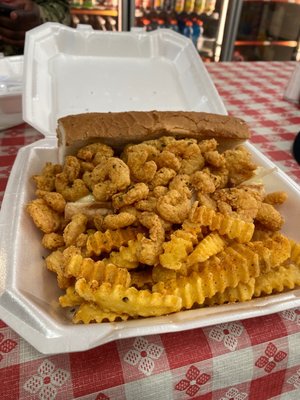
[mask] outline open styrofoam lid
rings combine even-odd
[[[24,58],[24,74],[23,119],[46,136],[55,136],[58,118],[67,115],[88,112],[167,110],[200,111],[222,114],[228,114],[208,73],[198,53],[191,40],[171,30],[163,29],[151,32],[107,32],[94,30],[88,25],[80,25],[75,29],[56,23],[46,23],[30,31],[26,35]]]

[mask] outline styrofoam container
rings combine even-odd
[[[23,122],[22,113],[22,102],[23,80],[23,56],[11,56],[9,57],[4,57],[0,58],[0,130],[6,129],[19,124]]]
[[[24,119],[44,133],[45,138],[20,150],[10,176],[3,202],[0,219],[1,234],[0,239],[0,317],[30,343],[43,353],[60,353],[86,350],[113,340],[136,336],[178,331],[267,314],[300,305],[300,289],[247,302],[186,311],[166,316],[120,322],[84,325],[73,325],[67,313],[58,305],[58,296],[63,293],[58,289],[55,275],[46,269],[42,256],[47,254],[41,245],[41,234],[35,227],[23,208],[33,198],[35,189],[30,177],[39,172],[46,161],[57,162],[57,145],[55,131],[57,117],[71,113],[94,111],[146,110],[152,109],[205,111],[225,114],[226,110],[198,54],[189,40],[171,31],[163,30],[147,33],[112,33],[81,29],[77,30],[50,23],[35,29],[28,34],[26,41],[24,69],[26,83],[24,93]],[[265,178],[266,190],[285,190],[290,198],[280,209],[286,220],[283,231],[293,238],[300,241],[300,234],[296,215],[299,211],[300,197],[300,188],[281,171],[276,171]],[[247,148],[251,151],[256,162],[266,168],[274,168],[273,164],[248,143]]]

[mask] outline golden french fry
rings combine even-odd
[[[153,286],[153,290],[161,293],[172,294],[178,296],[182,299],[182,307],[188,309],[192,308],[195,304],[202,305],[206,299],[210,298],[217,293],[223,293],[227,287],[235,288],[241,282],[248,282],[251,278],[259,276],[259,271],[258,256],[252,252],[250,260],[246,258],[237,251],[231,248],[227,248],[217,256],[215,256],[203,263],[200,272],[192,272],[190,276],[186,277],[182,277],[165,282],[160,282]]]
[[[126,314],[120,314],[112,312],[105,312],[97,305],[93,303],[88,303],[84,302],[86,303],[82,303],[74,315],[73,319],[72,319],[74,323],[78,323],[83,322],[84,324],[88,324],[94,322],[98,323],[105,322],[113,322],[117,320],[126,321],[130,317]]]
[[[242,243],[248,242],[251,240],[255,227],[253,223],[247,222],[215,211],[205,206],[200,206],[195,209],[190,217],[191,222],[199,223],[200,225],[207,226],[213,231],[216,230],[222,235],[227,235],[229,239],[235,239]]]
[[[107,282],[111,283],[113,285],[122,284],[125,288],[130,286],[130,275],[128,271],[124,268],[120,268],[110,263],[106,263],[101,260],[96,262],[90,258],[84,258],[79,254],[74,254],[66,264],[65,271],[65,275],[69,277],[84,278],[88,281],[96,281],[100,283]]]
[[[204,305],[210,306],[217,305],[226,304],[224,303],[244,302],[249,300],[253,297],[254,291],[255,282],[255,278],[251,278],[248,282],[241,282],[234,288],[229,287],[222,293],[216,293],[213,297],[205,299]]]
[[[121,285],[112,286],[110,283],[104,283],[100,286],[96,281],[88,282],[83,278],[76,281],[75,288],[76,292],[88,302],[92,301],[102,308],[106,312],[114,312],[120,314],[127,314],[133,317],[144,316],[142,317],[159,316],[175,312],[181,310],[181,300],[179,296],[157,293],[152,293],[147,290],[137,290],[135,287],[125,288]]]
[[[245,245],[241,245],[239,248],[235,248],[231,247],[225,248],[222,252],[218,254],[218,258],[220,262],[217,267],[216,274],[218,271],[219,275],[216,279],[223,280],[227,282],[227,287],[236,287],[239,282],[247,282],[253,277],[257,277],[260,273],[260,268],[259,259],[258,255],[253,252],[248,250]],[[209,268],[214,268],[213,262],[209,260],[206,262]]]
[[[75,255],[71,255],[69,259],[65,261],[65,275],[68,277],[79,277],[82,275],[83,263],[84,257],[80,254],[73,254]],[[85,264],[91,264],[93,267],[94,262],[92,259],[89,258],[85,260]]]
[[[220,252],[224,247],[226,242],[221,236],[216,233],[211,233],[205,237],[196,247],[192,253],[187,257],[187,264],[192,265],[200,262],[204,262],[212,256]]]
[[[260,265],[262,272],[268,272],[270,269],[280,265],[290,257],[291,253],[291,245],[289,240],[284,236],[280,234],[277,234],[272,237],[261,241],[247,243],[246,246],[253,251],[258,254],[259,258]]]
[[[129,270],[137,268],[139,266],[139,262],[137,256],[137,252],[138,244],[137,240],[129,240],[127,244],[128,246],[129,247],[121,246],[118,251],[114,251],[110,253],[108,258],[103,260],[106,262],[112,263],[121,268],[125,268]]]
[[[104,232],[98,231],[93,234],[89,235],[87,242],[87,250],[90,255],[95,255],[99,256],[102,253],[108,253],[114,249],[118,249],[123,245],[127,244],[129,240],[132,240],[136,238],[138,232],[142,231],[137,228],[130,227],[122,229],[114,230],[107,230]]]
[[[183,222],[182,227],[184,229],[175,231],[178,232],[186,232],[190,234],[194,243],[195,244],[199,241],[197,240],[203,238],[202,233],[202,228],[200,224],[192,222],[188,219]],[[178,234],[176,235],[180,236],[182,235]]]
[[[293,264],[289,264],[287,265],[283,265],[274,270],[271,270],[270,272],[262,274],[256,278],[255,285],[254,296],[259,297],[265,294],[271,294],[274,292],[281,292],[287,289],[294,289],[295,287],[300,285],[300,267]]]
[[[59,297],[59,302],[62,307],[72,307],[77,306],[83,303],[84,300],[76,293],[74,285],[69,287],[66,290],[66,294]]]
[[[158,282],[163,281],[161,282],[166,282],[172,279],[176,279],[176,273],[175,269],[164,268],[164,267],[160,265],[157,265],[153,267],[152,272],[152,276],[153,282]]]
[[[191,242],[192,245],[196,245],[199,241],[199,237],[202,238],[202,231],[200,226],[199,228],[199,224],[195,224],[198,227],[193,229],[192,225],[195,225],[190,222],[189,224],[183,225],[185,224],[182,225],[183,229],[179,229],[173,232],[174,233],[170,236],[172,237],[176,237],[184,239],[187,241]]]

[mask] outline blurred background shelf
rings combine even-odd
[[[116,31],[129,30],[127,25],[123,20],[125,14],[126,18],[125,22],[126,22],[128,11],[126,7],[127,3],[127,0],[104,0],[100,1],[70,1],[72,21],[72,25],[75,27],[79,24],[87,24],[92,25],[93,29],[107,31]]]
[[[265,61],[300,60],[300,0],[280,0],[267,1],[249,0],[244,0],[243,4],[240,11],[236,35],[232,52],[232,59],[237,60],[257,61],[261,60]]]
[[[74,15],[82,15],[95,16],[99,15],[104,16],[110,16],[114,17],[118,16],[118,11],[113,9],[103,9],[105,10],[99,9],[88,9],[72,8],[71,10],[71,14]]]
[[[94,1],[70,1],[73,26],[80,24],[89,24],[95,29],[118,31],[140,30],[149,31],[163,28],[172,29],[190,38],[204,61],[280,61],[295,60],[300,61],[300,0],[104,0]]]

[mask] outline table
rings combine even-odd
[[[300,307],[266,316],[180,332],[118,340],[84,352],[46,356],[38,352],[0,320],[0,361],[1,399],[28,399],[137,400],[153,399],[158,400],[180,399],[257,400],[275,399],[288,400],[300,398]],[[207,63],[207,68],[212,77],[229,113],[243,118],[249,123],[252,133],[251,141],[293,179],[300,184],[300,167],[293,158],[291,152],[292,141],[300,128],[300,107],[283,99],[284,89],[295,66],[295,62],[269,62],[235,63]],[[25,124],[0,132],[0,199],[2,199],[7,180],[18,149],[41,138],[40,134]]]

